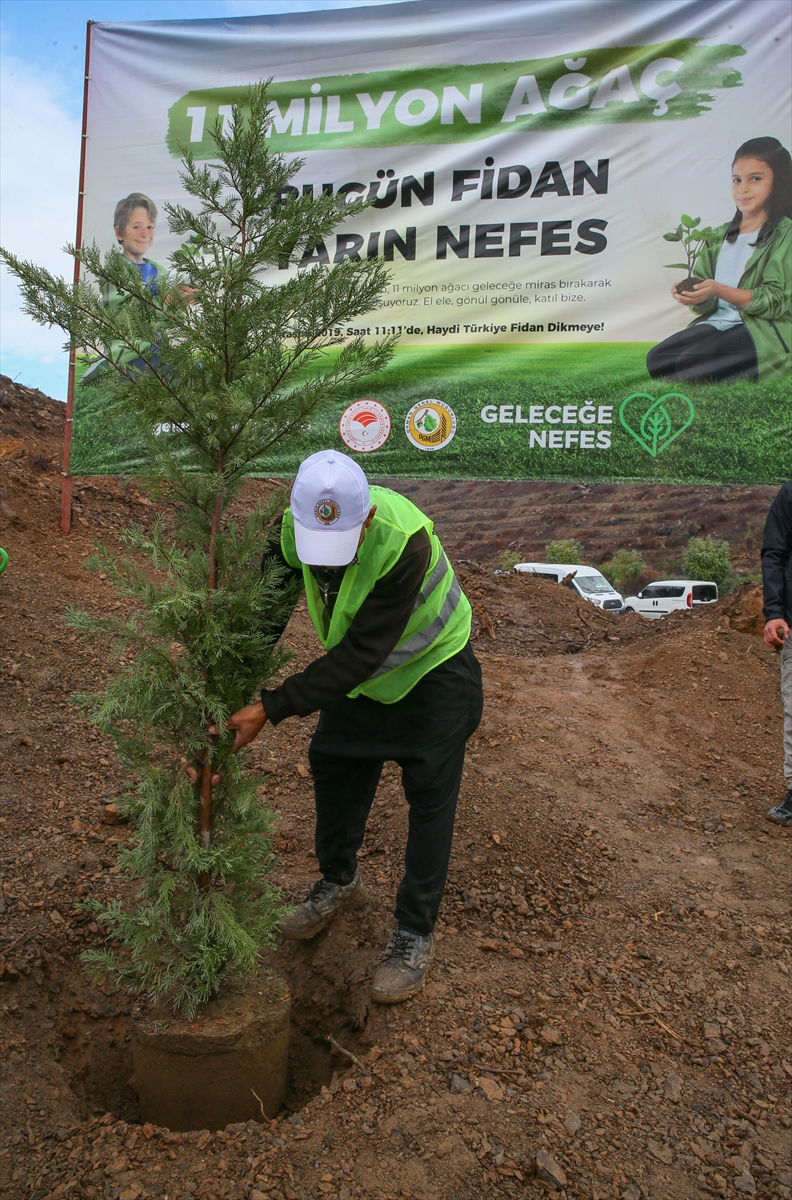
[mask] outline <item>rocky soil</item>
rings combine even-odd
[[[70,603],[97,612],[119,605],[103,581],[83,566],[93,544],[155,511],[132,481],[76,480],[74,532],[59,535],[57,455],[63,408],[6,382],[0,389],[0,541],[12,558],[0,582],[0,1063],[0,1195],[6,1200],[182,1198],[201,1200],[455,1200],[552,1195],[589,1200],[791,1196],[789,835],[764,815],[783,793],[778,658],[758,639],[758,598],[748,585],[713,609],[653,623],[603,614],[549,582],[493,575],[470,561],[457,566],[475,610],[475,645],[485,672],[486,714],[469,747],[451,870],[432,971],[423,994],[395,1010],[370,1005],[367,982],[388,934],[407,821],[396,769],[385,768],[360,862],[371,902],[307,944],[281,944],[266,962],[289,980],[293,997],[292,1065],[287,1107],[276,1121],[182,1134],[140,1123],[129,1047],[135,1004],[110,986],[91,987],[77,957],[103,933],[77,906],[83,898],[123,895],[128,886],[115,867],[117,845],[132,836],[111,808],[125,783],[108,744],[69,704],[70,693],[101,685],[108,665],[66,631],[61,615]],[[251,757],[269,772],[262,798],[279,813],[277,880],[290,900],[299,900],[315,876],[307,720],[264,731]],[[755,541],[745,541],[773,490],[689,489],[684,517],[743,546],[746,569],[757,570]],[[476,558],[476,544],[446,515],[446,486],[421,498],[459,559]],[[616,494],[635,524],[656,528],[657,494],[622,488]],[[301,606],[285,635],[299,665],[316,654],[316,644]],[[576,532],[560,485],[543,493],[555,513],[548,537]],[[575,511],[595,536],[599,523],[582,492]],[[494,511],[488,541],[495,549],[504,536]],[[362,1062],[357,1066],[328,1043],[328,1034]],[[725,521],[710,522],[718,494]]]

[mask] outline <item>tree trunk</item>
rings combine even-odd
[[[198,831],[205,847],[209,848],[211,840],[212,775],[213,777],[212,750],[215,739],[211,737],[204,751],[203,762],[198,786],[200,799],[198,821]],[[217,565],[215,543],[220,526],[223,506],[222,492],[219,487],[215,501],[211,526],[208,553],[208,589],[210,593],[217,588]],[[209,888],[210,880],[208,872],[201,872],[199,880],[201,890]],[[222,475],[224,464],[222,456],[218,459],[218,476]]]

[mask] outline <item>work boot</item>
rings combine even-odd
[[[418,993],[424,985],[426,974],[433,955],[433,935],[421,936],[399,927],[391,936],[387,947],[382,954],[382,961],[373,978],[371,992],[372,999],[382,1004],[395,1004],[406,1000]]]
[[[283,921],[280,927],[280,932],[284,937],[295,940],[307,940],[319,933],[341,910],[361,908],[367,902],[368,898],[357,871],[352,881],[347,885],[339,885],[323,879],[314,884],[305,901],[298,905]]]
[[[788,825],[792,824],[792,787],[791,785],[784,798],[780,803],[769,810],[768,817],[775,822]]]

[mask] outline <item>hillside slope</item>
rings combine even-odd
[[[0,442],[3,500],[0,539],[12,558],[0,582],[0,846],[3,898],[0,902],[0,1196],[7,1200],[138,1200],[150,1197],[207,1200],[472,1200],[553,1195],[582,1200],[679,1200],[715,1196],[790,1199],[791,1066],[788,1037],[790,836],[764,817],[782,790],[778,659],[756,636],[756,602],[741,594],[715,609],[652,623],[600,613],[565,590],[539,580],[495,576],[470,562],[457,566],[475,609],[474,645],[484,667],[484,722],[470,743],[436,959],[423,994],[398,1009],[370,1005],[367,984],[390,928],[408,815],[394,766],[384,770],[360,860],[371,903],[305,944],[282,943],[266,962],[288,977],[294,999],[288,1107],[278,1121],[180,1135],[139,1123],[129,1039],[136,1004],[111,986],[91,987],[77,957],[103,935],[79,903],[128,893],[114,857],[132,833],[105,810],[124,786],[111,746],[68,702],[72,692],[101,686],[108,664],[66,631],[61,616],[70,603],[99,613],[120,607],[105,582],[84,567],[96,539],[110,545],[123,524],[152,519],[153,507],[131,481],[77,481],[73,535],[58,533],[57,412],[39,395],[4,392]],[[313,718],[265,731],[250,757],[269,773],[263,797],[278,813],[276,878],[290,900],[300,900],[316,875],[307,753]],[[319,653],[302,604],[284,635],[298,666]],[[367,1063],[369,1078],[330,1048],[327,1034]]]

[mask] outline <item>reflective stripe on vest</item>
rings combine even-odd
[[[376,678],[394,669],[403,665],[424,652],[439,636],[455,611],[462,596],[461,588],[455,576],[453,576],[449,590],[438,616],[425,628],[415,634],[407,641],[393,651],[378,670],[369,677]],[[418,598],[422,604],[425,598],[422,596]],[[450,569],[446,558],[445,567]],[[428,592],[435,590],[429,586]]]
[[[431,576],[424,584],[416,600],[413,610],[414,613],[422,604],[428,602],[430,596],[441,581],[445,576],[450,567],[444,551],[441,548],[439,557]]]

